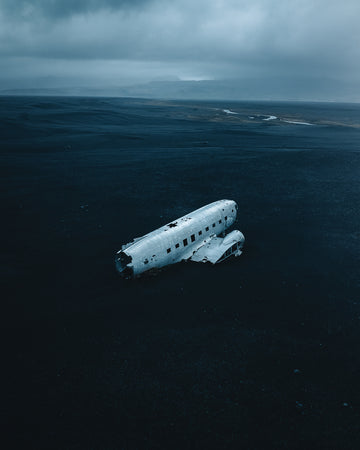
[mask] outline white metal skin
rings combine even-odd
[[[225,231],[235,223],[238,208],[236,202],[229,200],[219,200],[194,211],[152,232],[134,240],[130,243],[123,245],[121,250],[117,252],[115,261],[117,270],[125,277],[136,277],[146,271],[153,269],[158,269],[167,265],[190,259],[197,261],[215,263],[226,258],[232,254],[239,256],[245,239],[241,231],[235,230],[224,238],[217,237],[220,235],[224,235]]]

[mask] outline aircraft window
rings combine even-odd
[[[175,248],[179,248],[179,244],[180,245],[178,242],[175,246]]]
[[[212,227],[215,227],[215,223],[214,224],[213,222]]]
[[[222,220],[219,220],[219,224],[223,223],[222,222]]]
[[[191,235],[191,241],[194,242],[195,240],[195,234]]]
[[[202,235],[202,231],[200,231],[198,233],[200,237]]]
[[[209,227],[205,227],[207,228],[204,230],[209,231]]]
[[[227,216],[225,216],[225,222],[227,220]]]
[[[171,252],[171,248],[168,248],[167,251],[167,253],[170,253]]]
[[[183,240],[183,245],[186,246],[188,245],[188,240],[186,239]]]
[[[233,208],[232,211],[233,212],[234,212]]]

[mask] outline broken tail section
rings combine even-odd
[[[119,251],[116,255],[115,261],[116,265],[116,268],[121,275],[125,278],[133,278],[133,267],[131,263],[132,263],[132,257],[127,254],[123,251]]]

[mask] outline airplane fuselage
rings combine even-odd
[[[118,271],[127,277],[137,276],[146,271],[159,268],[192,258],[201,247],[205,247],[215,237],[224,234],[226,230],[235,223],[237,212],[237,204],[231,200],[219,200],[194,211],[170,223],[123,246],[116,256],[116,266]],[[235,241],[243,243],[244,239],[242,234],[237,231],[241,236],[233,232]],[[205,255],[203,261],[208,260],[214,262]],[[218,247],[222,242],[216,242]]]

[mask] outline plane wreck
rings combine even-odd
[[[143,236],[135,239],[131,242],[122,246],[121,250],[117,252],[115,260],[116,268],[120,274],[126,278],[137,277],[147,271],[161,268],[165,266],[187,260],[198,262],[208,262],[215,264],[223,261],[229,257],[241,255],[245,240],[244,235],[238,230],[234,230],[225,236],[225,231],[235,223],[238,208],[236,202],[231,200],[220,200],[209,204]]]

